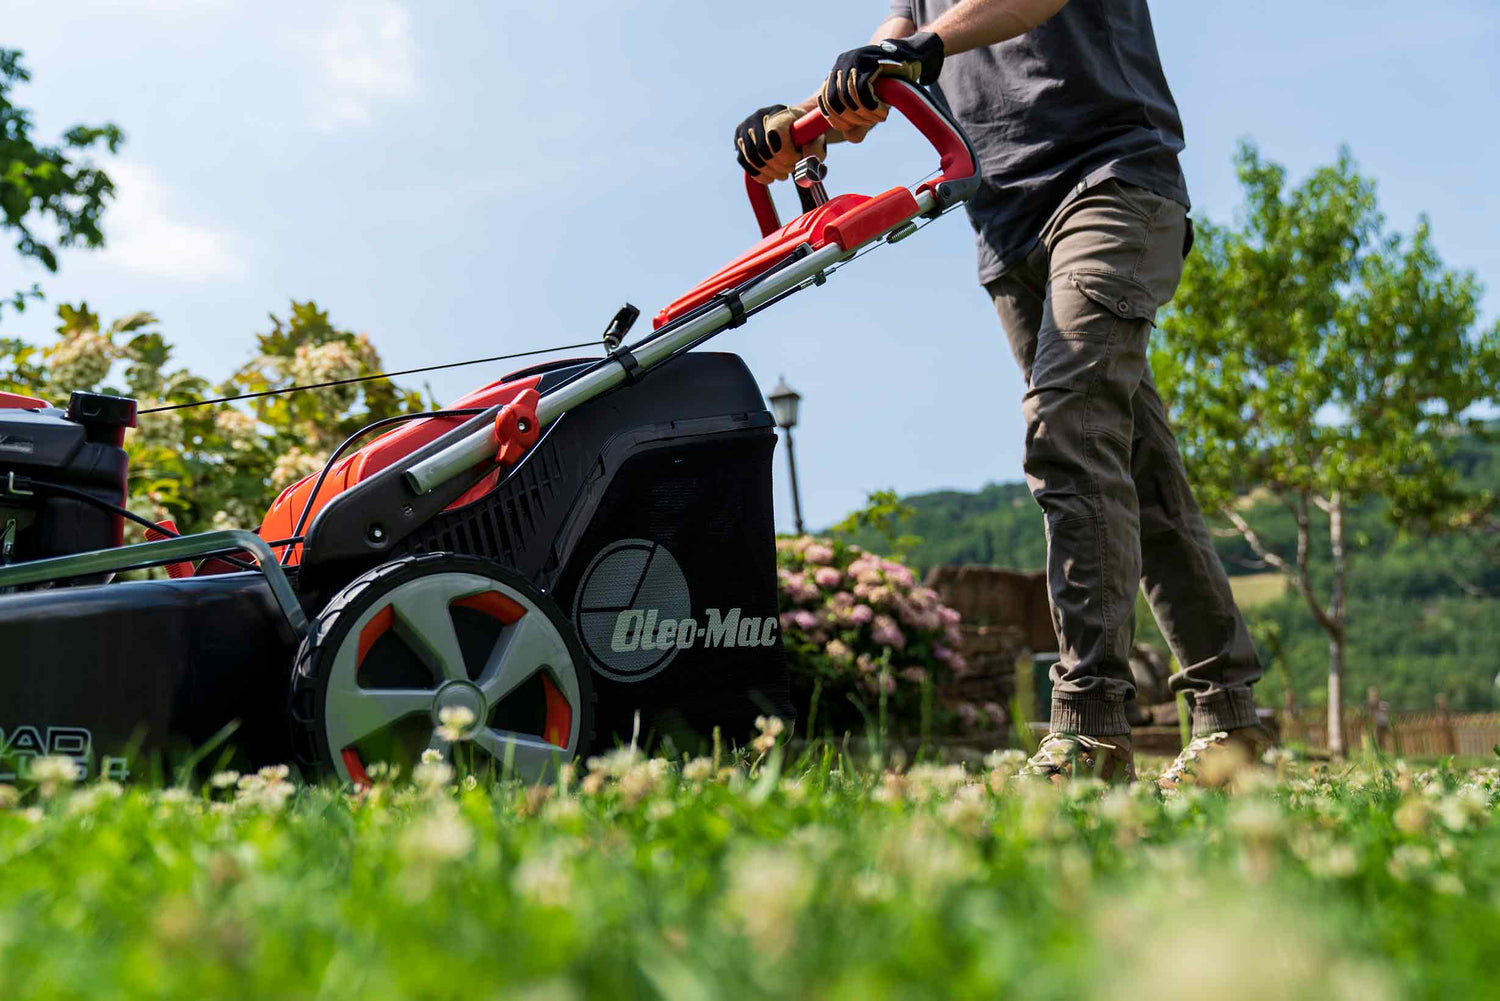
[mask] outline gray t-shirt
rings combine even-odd
[[[1051,216],[1074,194],[1110,177],[1148,189],[1163,197],[1191,206],[1177,155],[1185,147],[1180,117],[1162,70],[1146,0],[1073,0],[1039,27],[1009,41],[948,57],[938,82],[944,98],[968,132],[979,154],[984,182],[967,207],[978,237],[980,282],[991,282],[1028,255]],[[959,0],[891,0],[891,13],[927,27]]]

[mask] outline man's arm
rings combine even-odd
[[[1029,31],[1055,15],[1067,4],[1068,0],[962,0],[934,22],[926,26],[925,30],[934,33],[943,41],[945,57],[1009,40]],[[907,37],[892,35],[884,37]]]

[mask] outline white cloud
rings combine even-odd
[[[99,258],[103,263],[128,272],[188,282],[199,282],[236,275],[242,271],[242,264],[228,237],[175,210],[170,190],[149,167],[123,159],[109,163],[107,169],[116,187],[117,197],[105,214],[106,247]]]
[[[338,4],[320,29],[302,41],[322,74],[322,88],[312,96],[316,103],[315,124],[327,129],[369,124],[377,104],[405,99],[416,91],[416,55],[409,12],[395,0],[347,0]]]

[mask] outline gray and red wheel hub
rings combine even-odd
[[[583,750],[592,736],[593,697],[584,657],[572,627],[553,603],[518,575],[486,559],[432,553],[397,560],[372,570],[346,587],[323,612],[299,650],[292,682],[292,715],[297,743],[309,762],[357,785],[370,783],[368,768],[376,762],[411,765],[430,749],[450,760],[456,751],[452,721],[469,721],[456,743],[471,763],[485,762],[529,782],[541,781]]]

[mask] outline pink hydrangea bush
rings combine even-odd
[[[968,668],[958,650],[962,640],[959,613],[942,604],[936,592],[920,584],[911,568],[839,540],[805,536],[778,539],[778,574],[782,631],[792,673],[794,694],[805,721],[815,689],[819,695],[815,727],[820,733],[864,732],[866,716],[847,697],[853,695],[873,719],[883,691],[889,721],[900,730],[915,731],[921,717],[924,687],[963,677]],[[964,724],[962,713],[952,722]]]

